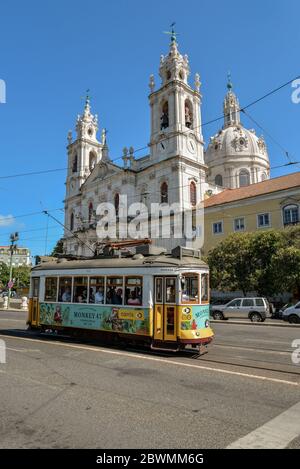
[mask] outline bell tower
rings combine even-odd
[[[154,75],[150,75],[150,92],[149,99],[151,111],[151,135],[150,139],[151,155],[153,162],[162,160],[172,156],[180,156],[185,157],[203,164],[203,141],[201,125],[201,114],[200,109],[201,101],[200,86],[201,84],[199,74],[195,75],[194,89],[189,85],[188,80],[190,73],[189,61],[187,55],[182,56],[179,52],[174,29],[171,30],[171,40],[169,48],[169,52],[166,56],[162,55],[160,61],[159,73],[161,80],[161,87],[155,91]]]
[[[76,125],[76,130],[77,138],[72,142],[72,132],[68,132],[68,144],[67,148],[68,154],[68,170],[66,186],[66,191],[67,197],[74,195],[78,192],[82,184],[93,170],[96,164],[100,161],[102,154],[103,142],[99,142],[97,138],[98,124],[98,116],[91,114],[90,97],[87,93],[85,100],[85,107],[82,115],[78,115]]]

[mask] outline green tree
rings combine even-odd
[[[61,239],[60,238],[57,242],[50,255],[54,257],[58,257],[59,254],[63,254],[63,240]]]
[[[253,270],[250,243],[251,238],[248,233],[238,233],[230,235],[222,242],[219,245],[209,252],[207,260],[210,268],[211,284],[212,288],[224,291],[242,290],[245,296],[247,291],[253,290],[255,284],[253,276]]]
[[[0,265],[0,287],[1,289],[5,289],[9,280],[9,268],[5,263],[1,262]]]
[[[275,286],[276,291],[281,293],[286,291],[294,293],[297,296],[299,296],[300,280],[300,248],[293,246],[286,246],[278,250],[275,254],[272,259],[271,268],[274,274],[273,279]]]

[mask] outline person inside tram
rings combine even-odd
[[[122,294],[123,293],[121,288],[118,288],[116,292],[114,289],[112,300],[112,304],[122,305]]]
[[[71,300],[71,291],[70,287],[66,287],[64,293],[62,295],[61,301],[64,302],[70,302]]]
[[[94,299],[94,303],[99,304],[103,304],[104,298],[103,292],[102,292],[100,287],[98,287],[97,291],[96,291]]]
[[[170,303],[174,303],[175,301],[175,289],[174,285],[171,285],[167,287],[167,293],[166,291],[167,295],[166,295],[167,297],[167,302]]]
[[[137,297],[136,292],[134,289],[131,293],[131,294],[127,302],[128,305],[141,305],[141,302],[139,298]]]

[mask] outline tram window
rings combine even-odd
[[[107,277],[107,281],[106,300],[106,304],[122,305],[123,303],[123,277]]]
[[[159,277],[155,279],[155,302],[158,303],[162,303],[163,301],[163,279],[160,277]]]
[[[182,276],[181,285],[182,283],[182,302],[194,302],[198,303],[199,301],[199,279],[197,274],[187,274]]]
[[[175,326],[175,308],[173,307],[167,307],[167,322],[166,327],[167,325],[167,331],[166,331],[168,335],[172,335],[174,334]]]
[[[103,304],[104,302],[104,277],[92,277],[90,278],[89,291],[89,303],[99,304]]]
[[[49,277],[45,279],[45,293],[44,300],[47,301],[55,302],[57,297],[57,277]]]
[[[209,298],[209,287],[208,280],[209,278],[207,273],[203,273],[205,274],[201,274],[201,302],[208,302]]]
[[[176,287],[176,279],[174,278],[166,278],[166,303],[175,303]]]
[[[74,277],[73,298],[73,302],[78,303],[86,303],[87,301],[87,294],[88,288],[87,290],[88,282],[88,278],[86,277]]]
[[[142,278],[140,277],[126,277],[125,288],[125,304],[130,305],[142,305]]]
[[[60,277],[59,280],[59,288],[58,301],[63,302],[71,302],[72,277]]]
[[[33,283],[33,297],[37,298],[39,295],[39,280],[41,280],[37,277],[36,277],[32,279]]]

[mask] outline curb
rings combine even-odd
[[[215,320],[211,318],[210,317],[210,321],[213,325],[213,323],[219,323],[226,324],[224,323],[236,325],[257,326],[281,327],[285,327],[286,328],[290,327],[295,328],[300,328],[300,324],[292,324],[285,322],[280,323],[275,323],[261,322],[263,323],[258,322],[253,323],[250,321],[248,322],[244,321],[240,321],[220,320]]]
[[[28,309],[24,310],[20,309],[16,309],[12,308],[6,309],[0,308],[0,312],[10,312],[8,311],[15,312],[28,312]]]

